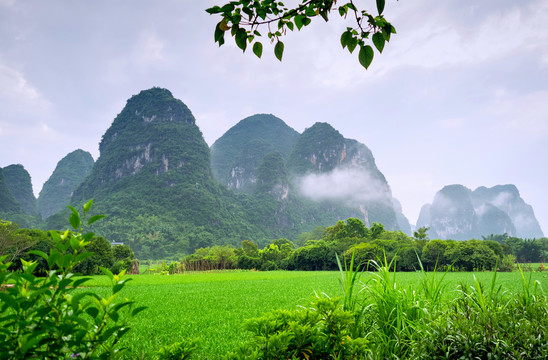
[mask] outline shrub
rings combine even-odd
[[[6,256],[0,257],[0,281],[2,288],[0,295],[0,359],[62,359],[74,357],[93,359],[115,359],[124,352],[118,346],[118,340],[129,331],[126,320],[145,309],[141,307],[133,308],[134,302],[126,299],[119,301],[118,295],[128,280],[122,280],[123,272],[117,276],[105,268],[100,269],[112,280],[112,291],[109,297],[104,298],[94,293],[77,289],[87,282],[90,278],[74,278],[73,273],[74,268],[93,254],[84,250],[94,234],[82,234],[84,220],[92,205],[91,199],[84,207],[82,218],[77,210],[71,207],[70,223],[76,232],[50,232],[55,243],[48,254],[37,249],[30,252],[44,259],[49,269],[45,277],[39,278],[33,274],[39,263],[22,259],[23,272],[8,272],[10,263],[4,263]],[[103,217],[102,215],[91,216],[87,223],[89,225]]]
[[[344,311],[340,302],[340,298],[330,298],[326,296],[318,296],[311,303],[309,307],[292,311],[282,310],[273,310],[262,317],[246,321],[243,326],[253,334],[253,338],[225,356],[225,360],[286,359],[362,359],[367,351],[367,341],[363,338],[353,338],[351,330],[354,323],[354,316],[352,312]]]

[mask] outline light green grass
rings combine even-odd
[[[122,340],[124,345],[130,348],[134,357],[150,358],[152,353],[163,345],[179,341],[182,338],[200,338],[199,348],[196,354],[196,359],[214,359],[232,349],[250,336],[241,329],[242,320],[259,316],[272,309],[294,309],[299,305],[307,305],[314,292],[325,293],[330,296],[340,296],[339,272],[290,272],[282,271],[270,272],[228,271],[205,273],[187,273],[180,275],[142,275],[128,276],[131,280],[121,293],[122,296],[137,299],[137,306],[145,306],[149,308],[138,315],[130,325],[132,329]],[[472,284],[474,281],[472,273],[448,273],[444,281],[447,285],[446,292],[448,298],[456,297],[457,284]],[[522,283],[521,276],[518,272],[497,274],[497,283],[510,292],[517,292]],[[399,288],[419,283],[420,277],[418,273],[397,273],[396,280]],[[87,284],[103,295],[107,294],[108,279],[103,276],[96,276]],[[475,273],[475,276],[488,287],[494,274],[486,272]],[[539,280],[543,285],[548,281],[546,273],[532,273],[533,280]],[[367,282],[369,275],[363,274],[361,281]]]

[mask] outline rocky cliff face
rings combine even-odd
[[[423,206],[416,227],[427,226],[431,228],[429,232],[430,238],[464,240],[494,234],[506,234],[513,236],[528,238],[543,237],[542,232],[531,207],[525,203],[515,185],[500,185],[492,188],[480,187],[473,191],[461,185],[450,185],[445,187],[437,193],[432,204]]]
[[[89,152],[78,149],[70,153],[60,160],[52,174],[44,184],[37,200],[37,209],[43,219],[55,214],[66,207],[70,202],[74,191],[84,180],[89,175],[94,164],[94,160]]]
[[[2,169],[4,174],[5,180],[8,187],[16,200],[20,205],[25,214],[32,215],[36,214],[36,200],[32,188],[31,178],[29,174],[23,166],[19,164],[15,165],[10,165]]]

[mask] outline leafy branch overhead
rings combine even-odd
[[[373,60],[374,54],[373,48],[367,44],[370,40],[380,53],[384,50],[385,43],[390,40],[391,34],[396,33],[395,29],[382,15],[385,5],[385,0],[376,0],[376,6],[378,15],[374,16],[367,11],[356,7],[356,0],[347,1],[337,7],[337,0],[302,0],[300,4],[294,8],[288,8],[281,1],[271,0],[239,0],[230,2],[222,6],[214,6],[206,10],[210,14],[220,15],[221,19],[215,28],[214,39],[221,47],[225,42],[225,35],[228,31],[235,40],[236,45],[245,52],[247,46],[252,44],[252,50],[255,55],[260,58],[263,52],[262,35],[259,30],[264,28],[268,30],[267,36],[271,43],[275,43],[274,52],[277,59],[282,60],[284,49],[284,44],[280,39],[289,31],[300,30],[311,23],[312,19],[319,16],[327,22],[333,10],[346,20],[352,22],[353,26],[348,27],[342,34],[340,39],[342,47],[347,49],[351,54],[359,46],[359,53],[358,57],[360,64],[367,69]]]

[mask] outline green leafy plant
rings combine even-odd
[[[226,355],[224,359],[308,359],[362,359],[368,353],[367,340],[363,338],[353,338],[351,332],[354,322],[354,317],[351,312],[343,310],[339,298],[332,298],[325,295],[315,297],[308,306],[293,311],[283,310],[274,310],[259,318],[249,320],[244,323],[244,327],[253,334],[253,339]]]
[[[372,15],[368,11],[357,8],[355,0],[348,0],[337,7],[337,0],[303,0],[295,8],[287,8],[281,1],[271,0],[260,1],[244,0],[231,1],[222,6],[214,6],[206,10],[209,14],[220,15],[222,19],[215,28],[214,39],[221,46],[225,41],[225,33],[229,32],[234,38],[237,46],[245,52],[248,44],[253,44],[253,53],[260,58],[263,51],[263,45],[258,39],[263,36],[258,30],[265,25],[268,29],[267,37],[271,43],[275,43],[274,54],[278,60],[282,60],[285,44],[279,39],[289,31],[300,30],[310,24],[313,18],[320,17],[327,22],[333,10],[346,20],[350,14],[350,19],[355,21],[354,26],[348,27],[342,34],[340,40],[342,47],[347,49],[351,54],[359,46],[358,59],[361,65],[367,69],[370,65],[374,56],[373,48],[365,42],[370,40],[381,54],[386,42],[390,40],[391,34],[396,33],[395,28],[382,16],[385,6],[385,0],[376,0],[377,15]]]
[[[127,320],[146,308],[134,306],[134,301],[118,298],[128,279],[122,279],[125,272],[115,275],[107,268],[101,268],[102,272],[110,278],[112,285],[111,296],[103,297],[93,292],[81,289],[89,279],[74,277],[73,269],[92,254],[84,249],[94,235],[91,233],[83,234],[84,223],[94,201],[90,200],[83,207],[83,216],[73,207],[69,207],[71,211],[69,221],[74,231],[67,230],[63,234],[52,230],[51,234],[55,243],[48,254],[38,250],[31,251],[31,253],[43,258],[47,263],[49,269],[45,278],[33,275],[38,262],[22,260],[23,272],[8,272],[9,262],[5,263],[6,256],[0,257],[0,281],[2,288],[0,295],[0,359],[67,359],[71,358],[94,359],[115,359],[125,351],[118,347],[118,340],[131,329],[127,326]],[[87,226],[104,217],[103,215],[94,215],[87,220]]]

